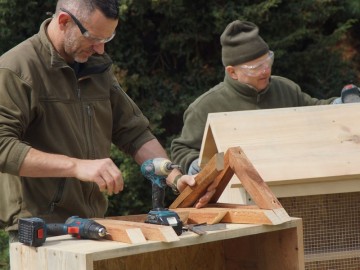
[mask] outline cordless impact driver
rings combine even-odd
[[[174,168],[179,168],[179,166],[174,164],[170,161],[164,158],[156,158],[154,159],[150,159],[144,162],[141,166],[141,171],[143,175],[146,179],[150,180],[152,184],[152,210],[149,212],[145,222],[148,223],[162,225],[172,226],[177,235],[181,235],[183,225],[177,213],[173,211],[171,211],[164,207],[165,192],[166,186],[166,178]]]

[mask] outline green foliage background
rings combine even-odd
[[[339,94],[343,86],[350,82],[357,83],[360,42],[358,34],[359,28],[360,3],[356,1],[323,1],[305,0],[301,1],[291,0],[284,1],[276,0],[262,1],[164,0],[142,1],[122,0],[120,9],[121,13],[116,39],[108,45],[107,49],[116,64],[118,77],[124,88],[150,119],[152,128],[163,145],[168,148],[172,139],[180,133],[182,125],[182,115],[187,106],[198,96],[223,79],[224,71],[221,61],[221,47],[219,41],[220,35],[228,23],[236,19],[252,21],[259,25],[261,35],[269,44],[276,55],[273,74],[285,76],[300,84],[304,91],[317,98],[327,98]],[[146,212],[149,202],[142,206],[138,201],[135,208],[133,201],[123,200],[125,193],[116,202],[128,209],[139,212]],[[134,173],[127,178],[128,186],[133,186],[142,177],[137,175],[138,169],[130,169]],[[129,171],[131,162],[124,169]],[[132,194],[133,198],[139,195]]]
[[[221,62],[221,50],[219,38],[227,24],[236,19],[254,21],[260,28],[260,33],[275,53],[274,74],[287,77],[298,83],[304,91],[315,97],[325,98],[339,94],[344,84],[351,82],[358,84],[360,39],[360,2],[356,0],[270,0],[266,1],[254,0],[235,1],[227,0],[120,0],[120,21],[115,39],[107,45],[107,51],[113,58],[118,79],[127,92],[135,101],[150,120],[152,129],[164,147],[169,148],[172,139],[180,133],[182,125],[182,115],[187,106],[198,96],[223,79],[224,71]],[[0,0],[0,54],[37,32],[41,21],[50,16],[47,12],[53,12],[56,1],[44,0],[39,1],[25,0]],[[110,197],[108,215],[117,215],[146,213],[151,207],[151,184],[141,176],[138,165],[130,158],[114,148],[111,152],[111,156],[122,171],[125,181],[125,189],[121,194]],[[168,203],[173,199],[173,195],[169,192],[166,199]],[[0,260],[6,260],[8,254],[0,253]],[[5,242],[0,242],[2,251]],[[0,235],[0,239],[4,239],[4,235]],[[8,266],[0,264],[0,268]]]

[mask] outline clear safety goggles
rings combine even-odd
[[[64,8],[60,8],[60,10],[68,14],[72,19],[77,26],[84,37],[95,43],[106,43],[110,41],[114,38],[115,34],[115,31],[110,37],[104,38],[99,38],[92,35],[89,32],[81,23],[71,12]]]
[[[267,58],[253,65],[241,65],[239,66],[242,72],[246,75],[252,77],[256,77],[260,75],[265,71],[268,69],[271,69],[272,66],[274,61],[274,53],[273,51],[269,51]]]

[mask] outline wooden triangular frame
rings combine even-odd
[[[178,213],[180,218],[184,223],[191,224],[199,224],[203,223],[214,224],[222,222],[227,223],[262,224],[275,225],[283,223],[290,220],[290,218],[277,199],[246,156],[240,147],[231,147],[224,153],[215,154],[195,178],[196,184],[192,187],[187,187],[174,201],[169,208]],[[96,219],[97,222],[105,226],[110,233],[107,238],[112,240],[121,242],[139,244],[143,243],[147,240],[154,240],[168,242],[179,241],[179,237],[171,227],[167,226],[162,226],[144,223],[146,216],[146,215],[125,216],[109,217],[105,219]],[[238,177],[243,186],[252,198],[256,205],[226,204],[217,202],[222,193],[234,174]],[[204,193],[211,184],[217,185],[216,191],[207,207],[198,209],[192,207]]]
[[[195,178],[196,184],[192,187],[188,186],[174,201],[169,208],[179,213],[188,212],[188,223],[201,223],[206,222],[210,224],[219,222],[263,224],[280,224],[291,219],[276,197],[261,177],[240,147],[232,147],[227,150],[225,154],[221,153],[215,154]],[[217,203],[219,198],[234,174],[235,174],[251,197],[255,204],[251,206],[247,205],[227,204],[223,204]],[[205,208],[197,209],[193,207],[201,196],[205,193],[208,187],[213,184],[216,185],[216,192],[212,197],[209,205]]]

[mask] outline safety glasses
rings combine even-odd
[[[64,8],[60,8],[60,10],[66,13],[71,17],[74,22],[78,27],[82,35],[86,38],[95,43],[106,43],[110,41],[114,38],[115,34],[115,31],[110,37],[106,38],[99,38],[92,35],[89,32],[81,23],[71,12]]]
[[[239,66],[241,70],[245,75],[253,77],[256,77],[260,75],[265,71],[268,69],[271,69],[272,66],[274,61],[274,53],[273,51],[269,51],[267,58],[253,65],[241,65]]]

